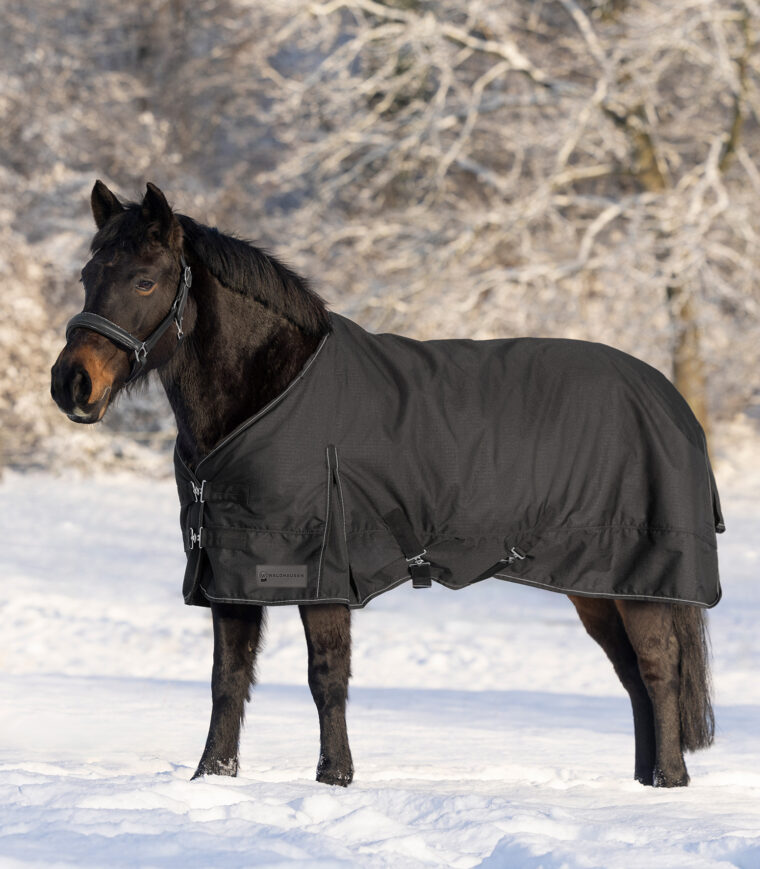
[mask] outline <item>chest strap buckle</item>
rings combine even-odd
[[[202,540],[202,536],[203,528],[201,525],[196,532],[193,528],[189,528],[189,549],[192,550],[197,543],[198,549],[203,549]]]

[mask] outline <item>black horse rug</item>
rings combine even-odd
[[[175,450],[175,466],[187,560],[184,591],[186,603],[231,602],[274,604],[337,602],[360,608],[377,595],[411,579],[419,588],[433,581],[458,589],[491,576],[571,594],[677,602],[712,607],[720,598],[715,532],[725,530],[702,430],[683,398],[662,374],[639,360],[604,345],[568,340],[538,339],[417,341],[390,334],[370,334],[346,318],[331,314],[332,329],[288,389],[218,444],[191,472]]]

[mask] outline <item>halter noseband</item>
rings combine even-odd
[[[66,339],[68,343],[70,334],[74,329],[83,328],[99,333],[124,349],[135,353],[130,373],[125,383],[129,383],[143,370],[149,354],[173,322],[177,329],[178,344],[183,339],[182,321],[190,287],[192,283],[192,273],[182,254],[181,259],[181,273],[177,292],[169,312],[150,335],[145,340],[140,340],[124,329],[106,318],[92,312],[83,312],[76,315],[68,322],[66,329]]]

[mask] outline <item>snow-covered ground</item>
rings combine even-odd
[[[311,867],[690,867],[760,867],[760,450],[750,445],[717,467],[729,532],[719,540],[725,598],[711,614],[718,730],[715,746],[688,759],[692,786],[670,792],[641,787],[633,781],[633,738],[628,701],[601,650],[588,638],[565,597],[492,580],[465,591],[397,589],[353,615],[354,653],[348,724],[357,776],[349,790],[330,788],[313,781],[318,751],[317,717],[306,684],[305,644],[296,608],[273,608],[243,738],[239,778],[188,782],[204,743],[210,708],[211,628],[207,610],[184,607],[179,594],[183,564],[174,487],[171,481],[112,476],[95,479],[6,474],[2,484],[2,599],[0,603],[0,867],[179,867],[298,866]]]

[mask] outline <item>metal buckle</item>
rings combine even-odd
[[[192,528],[189,529],[190,533],[189,536],[190,546],[190,550],[193,549],[195,544],[197,543],[199,549],[202,549],[202,535],[203,527],[201,526],[196,533],[194,529]]]
[[[526,554],[516,546],[510,547],[506,556],[499,561],[507,565],[512,565],[515,561],[524,560],[527,558]]]
[[[147,357],[147,349],[144,341],[139,347],[134,350],[136,360],[137,364],[141,365],[145,364]]]
[[[182,318],[175,318],[174,322],[177,330],[177,340],[180,340],[185,336],[182,327]]]
[[[186,287],[189,288],[192,284],[192,274],[190,266],[186,265],[184,268],[183,279]]]
[[[426,556],[426,549],[423,549],[421,553],[410,558],[405,559],[410,566],[422,566],[430,563],[422,559],[425,554]]]
[[[196,503],[205,503],[204,498],[204,493],[205,481],[204,479],[198,487],[193,481],[191,484]]]

